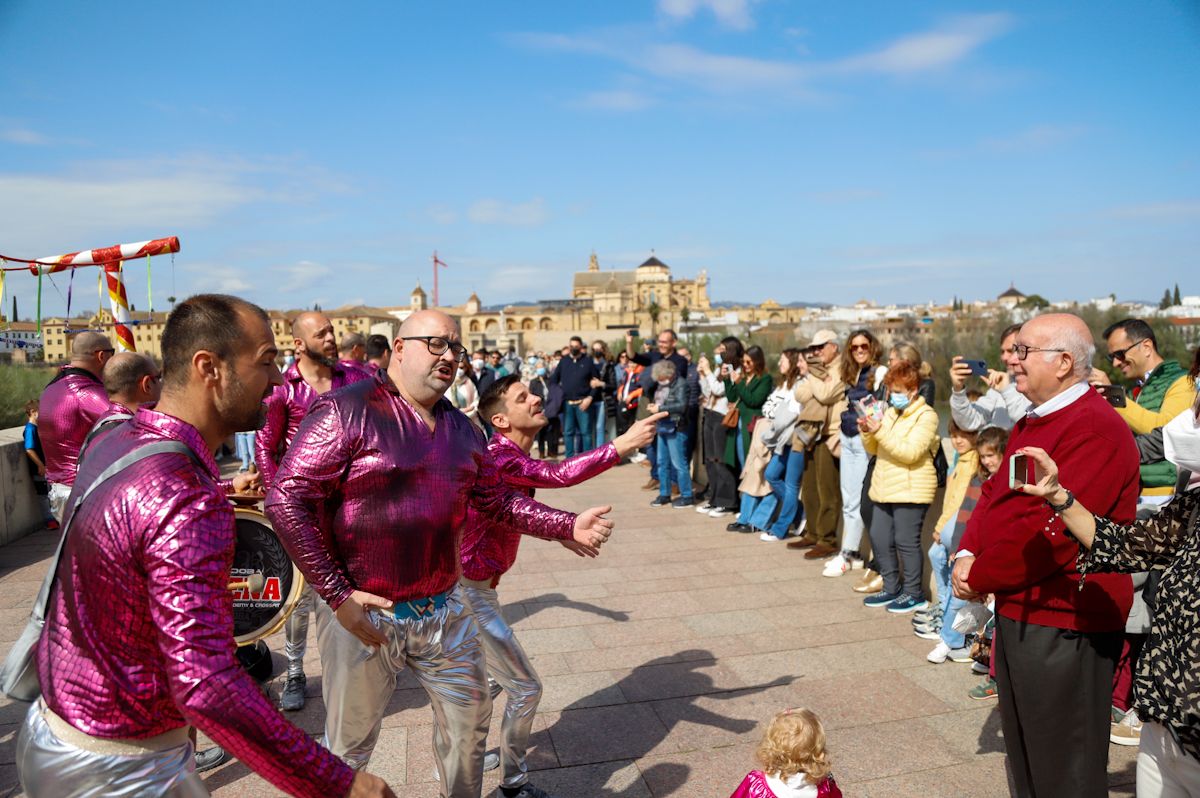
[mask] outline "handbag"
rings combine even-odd
[[[736,401],[726,412],[721,422],[723,427],[731,429],[735,429],[739,426],[740,413],[738,404]]]
[[[28,621],[18,640],[13,644],[0,670],[0,691],[12,699],[31,702],[37,699],[41,692],[36,659],[36,649],[44,626],[46,614],[70,527],[81,504],[103,482],[142,459],[161,453],[183,453],[198,463],[196,456],[189,447],[178,441],[162,441],[142,446],[126,454],[111,464],[80,494],[72,493],[73,501],[64,515],[62,534],[48,572],[34,601]]]

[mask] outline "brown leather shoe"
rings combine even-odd
[[[871,569],[867,569],[859,583],[851,588],[856,592],[866,594],[871,594],[881,592],[883,588],[883,579],[881,575]]]
[[[786,543],[786,547],[790,549],[804,549],[813,547],[817,545],[817,541],[806,537],[802,537]]]
[[[837,548],[824,543],[819,543],[804,553],[804,558],[811,560],[821,559],[832,555],[838,552]]]
[[[641,488],[644,490],[658,490],[659,486],[659,480],[652,478]]]

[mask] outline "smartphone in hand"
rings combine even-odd
[[[1121,386],[1113,385],[1095,385],[1096,389],[1112,407],[1125,407],[1127,404],[1127,397],[1125,389]]]
[[[960,365],[965,365],[970,367],[972,375],[987,378],[989,371],[986,361],[977,359],[964,359],[958,361]]]
[[[1010,457],[1009,484],[1010,489],[1017,490],[1024,484],[1037,484],[1040,480],[1040,475],[1037,470],[1036,463],[1024,454],[1017,454]]]

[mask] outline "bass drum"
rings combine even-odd
[[[281,628],[301,598],[305,582],[265,515],[256,509],[238,506],[235,510],[236,541],[234,559],[230,574],[230,581],[244,581],[254,574],[261,574],[264,581],[262,592],[253,593],[246,589],[233,591],[233,607],[235,642],[240,646],[250,645],[269,636]]]

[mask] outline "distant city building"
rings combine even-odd
[[[1010,283],[1010,288],[997,297],[997,304],[1010,308],[1014,308],[1021,304],[1027,296],[1015,288],[1015,285]]]

